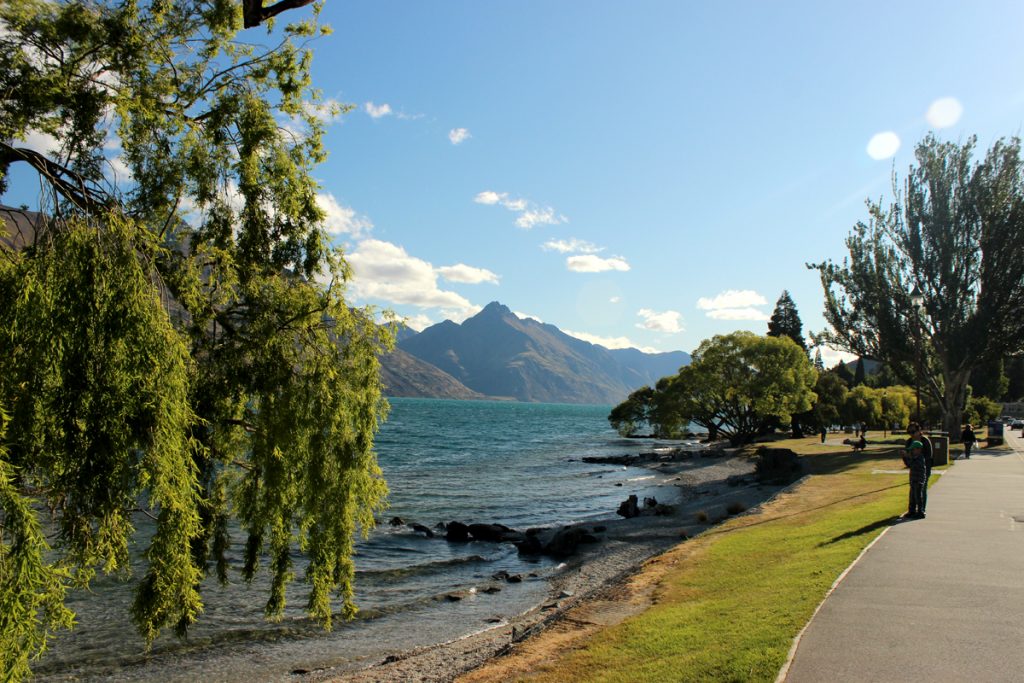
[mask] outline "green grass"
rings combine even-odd
[[[736,518],[676,548],[659,560],[663,574],[656,593],[656,604],[638,616],[598,633],[582,647],[548,664],[529,680],[561,681],[773,681],[784,662],[794,637],[806,623],[836,578],[873,539],[905,509],[907,496],[906,477],[889,474],[871,474],[872,469],[894,469],[902,465],[892,449],[855,455],[800,440],[775,444],[805,453],[813,475],[789,495],[782,496],[759,513]]]

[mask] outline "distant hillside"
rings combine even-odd
[[[396,347],[392,352],[381,356],[381,378],[387,396],[398,397],[469,399],[482,399],[486,397],[470,389],[448,374],[428,363],[423,361]]]
[[[470,389],[486,396],[524,401],[603,404],[620,402],[632,391],[665,375],[674,374],[680,366],[690,362],[686,353],[645,354],[634,349],[612,351],[565,334],[555,326],[517,317],[504,305],[494,302],[460,325],[447,320],[399,342],[400,349],[438,368]]]

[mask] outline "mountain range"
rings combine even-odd
[[[448,398],[485,398],[548,403],[613,404],[623,401],[632,390],[655,383],[663,376],[674,374],[691,360],[689,354],[680,351],[650,354],[634,349],[610,349],[572,337],[552,325],[517,317],[508,307],[493,301],[476,315],[459,324],[447,320],[414,334],[407,330],[400,334],[396,350],[382,357],[382,379],[388,395]]]

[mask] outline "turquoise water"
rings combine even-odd
[[[76,593],[70,601],[80,618],[76,631],[60,636],[37,670],[49,678],[111,678],[119,680],[263,680],[299,668],[353,665],[409,648],[455,638],[531,608],[547,597],[547,579],[559,568],[551,559],[521,559],[512,545],[477,542],[458,544],[443,541],[443,532],[431,540],[405,526],[391,527],[386,521],[395,516],[433,528],[438,522],[497,523],[520,529],[612,516],[627,492],[643,494],[646,470],[581,463],[581,457],[625,454],[651,449],[657,442],[621,439],[607,424],[608,406],[590,406],[395,398],[389,418],[375,441],[378,458],[390,488],[390,507],[369,539],[356,545],[356,596],[361,616],[328,635],[304,617],[305,590],[300,580],[290,588],[285,620],[268,624],[262,617],[266,582],[247,586],[236,577],[227,589],[210,582],[203,586],[205,612],[185,643],[171,636],[162,637],[147,656],[127,616],[133,583],[107,577],[97,580],[91,593]],[[491,576],[501,569],[526,578],[522,584],[497,583]],[[233,568],[241,565],[242,535],[237,533],[230,557]],[[479,590],[496,584],[502,591],[484,596]],[[303,576],[302,558],[296,555],[296,576]],[[456,603],[445,598],[455,592],[464,597]],[[246,664],[258,655],[259,668]]]

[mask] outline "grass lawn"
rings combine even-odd
[[[856,454],[809,439],[781,441],[772,445],[791,448],[802,454],[810,477],[789,493],[781,495],[758,512],[731,519],[646,564],[644,572],[655,572],[657,585],[652,608],[615,626],[600,630],[580,646],[548,662],[520,680],[543,681],[774,681],[785,660],[795,635],[803,628],[835,579],[879,533],[907,508],[907,479],[895,447],[883,446]]]

